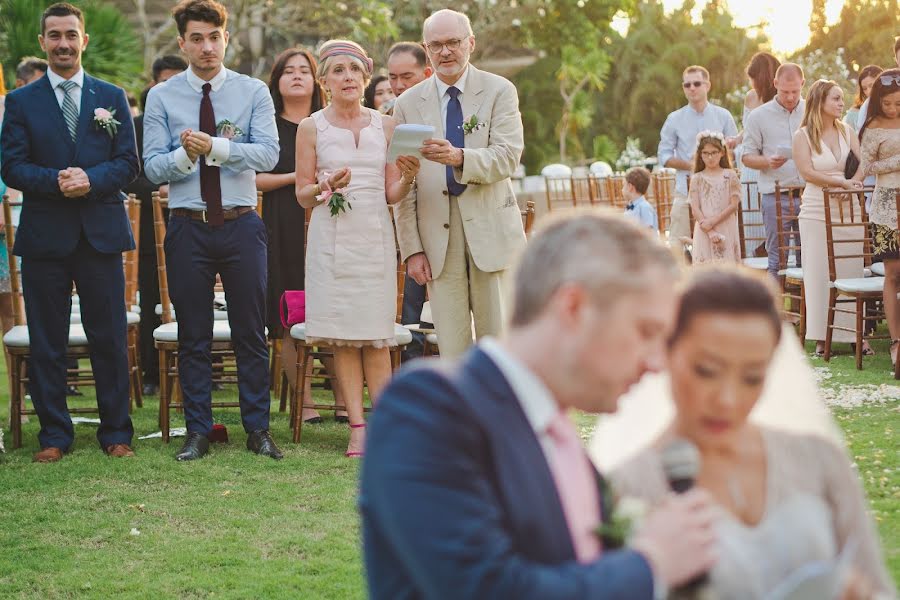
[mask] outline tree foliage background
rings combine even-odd
[[[667,14],[660,0],[466,0],[457,7],[471,17],[477,40],[473,62],[502,59],[532,63],[512,76],[519,92],[526,137],[525,164],[529,174],[564,155],[570,164],[598,159],[613,163],[629,137],[639,138],[642,151],[655,155],[659,130],[667,114],[685,102],[680,83],[684,66],[701,63],[712,73],[712,101],[729,109],[739,119],[748,87],[744,70],[753,52],[770,48],[760,26],[741,28],[734,23],[725,0],[686,0],[681,8]],[[331,37],[349,38],[364,44],[380,68],[389,45],[398,40],[421,40],[421,24],[430,13],[447,5],[439,0],[229,0],[231,40],[226,61],[231,68],[266,79],[275,54],[296,43],[312,47]],[[75,0],[85,11],[91,42],[83,60],[88,71],[137,92],[146,80],[150,64],[157,55],[177,51],[170,0]],[[810,81],[821,76],[837,80],[849,95],[855,93],[855,75],[865,64],[893,65],[892,40],[900,31],[900,0],[845,0],[838,23],[827,25],[824,0],[814,0],[809,24],[810,43],[794,55],[780,58],[802,63]],[[0,52],[8,83],[17,59],[28,54],[41,55],[37,40],[40,13],[52,0],[0,0]],[[611,26],[616,19],[628,19],[627,34],[621,35]],[[704,4],[696,23],[690,16],[700,2]]]

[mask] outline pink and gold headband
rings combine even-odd
[[[374,70],[374,61],[366,54],[364,50],[354,44],[342,42],[333,42],[328,44],[321,52],[319,58],[319,63],[324,63],[327,58],[340,55],[347,55],[355,58],[361,61],[367,68],[370,75]]]

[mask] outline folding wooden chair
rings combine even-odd
[[[872,187],[850,192],[843,189],[824,189],[825,226],[829,276],[829,303],[824,356],[825,362],[830,360],[833,335],[834,330],[851,331],[855,333],[855,356],[857,369],[862,370],[862,339],[882,339],[890,336],[865,334],[866,321],[878,322],[883,318],[883,314],[866,311],[866,302],[873,304],[883,297],[884,277],[841,277],[838,273],[838,261],[861,260],[864,268],[871,264],[873,243],[872,234],[865,209],[865,194],[872,192]],[[856,326],[852,329],[835,324],[835,313],[854,314]],[[843,308],[851,303],[853,308]]]

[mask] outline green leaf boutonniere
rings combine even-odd
[[[467,118],[464,122],[462,126],[465,135],[470,134],[486,126],[485,122],[479,122],[477,115],[474,114]]]
[[[227,119],[222,119],[216,126],[217,136],[223,138],[230,140],[237,136],[241,136],[245,134],[238,126]]]
[[[608,514],[604,514],[602,522],[595,531],[596,535],[600,537],[604,549],[611,550],[622,548],[628,543],[647,513],[648,509],[647,503],[641,499],[633,497],[624,497],[619,499],[612,505],[611,510],[607,508]]]
[[[111,107],[109,109],[99,108],[95,108],[93,121],[98,129],[103,129],[112,139],[115,135],[118,127],[121,123],[115,119],[116,110]]]

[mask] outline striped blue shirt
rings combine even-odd
[[[262,81],[223,68],[211,81],[211,97],[218,130],[225,119],[236,125],[237,131],[233,138],[214,137],[212,150],[206,158],[207,164],[220,167],[220,174],[223,208],[227,209],[242,206],[256,206],[257,200],[255,173],[271,171],[277,163],[280,150],[273,103],[267,87]],[[150,89],[144,115],[144,171],[148,179],[159,184],[169,182],[169,208],[206,209],[200,190],[199,159],[192,164],[180,142],[180,133],[187,128],[198,132],[203,81],[189,69]]]

